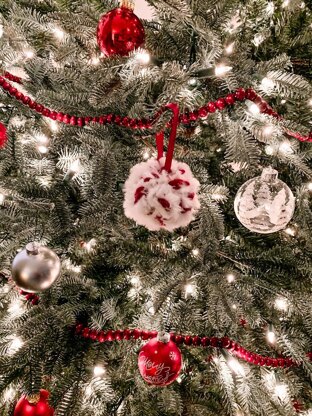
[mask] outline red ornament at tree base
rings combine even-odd
[[[182,355],[180,350],[174,342],[170,340],[167,342],[162,342],[157,338],[153,338],[145,345],[140,350],[138,361],[139,370],[142,377],[148,384],[156,386],[166,386],[175,381],[178,377],[182,367]]]
[[[0,122],[0,148],[2,148],[6,145],[7,141],[7,130],[4,124]]]
[[[31,403],[26,396],[22,396],[16,405],[14,412],[14,416],[54,416],[54,409],[50,406],[48,402],[48,398],[50,394],[47,390],[40,390],[40,395],[39,400],[35,403]]]
[[[127,56],[129,53],[143,44],[145,39],[145,33],[144,28],[139,18],[135,15],[131,9],[122,5],[120,8],[114,9],[102,16],[99,22],[97,30],[97,38],[100,49],[107,56],[118,55],[123,56]]]

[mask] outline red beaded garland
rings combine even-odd
[[[2,123],[0,121],[0,148],[6,147],[5,146],[6,144],[8,139],[7,135],[7,131],[6,126]]]

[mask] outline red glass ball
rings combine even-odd
[[[149,384],[156,386],[166,386],[175,381],[178,377],[182,367],[182,356],[181,352],[175,343],[171,341],[164,343],[155,338],[153,338],[145,345],[140,350],[138,361],[139,370],[143,379]]]
[[[118,55],[123,56],[127,56],[129,53],[143,44],[145,39],[145,33],[144,28],[140,20],[133,12],[133,11],[125,7],[121,7],[113,10],[102,16],[98,24],[97,35],[98,43],[101,50],[106,56]]]
[[[33,404],[29,403],[29,402],[25,396],[22,396],[16,405],[14,412],[14,416],[54,416],[54,409],[50,406],[48,402],[49,392],[45,390],[40,390],[40,399],[37,404]]]
[[[3,148],[5,145],[7,141],[7,130],[4,124],[0,122],[0,148]]]

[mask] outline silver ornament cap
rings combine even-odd
[[[61,263],[59,257],[50,249],[35,242],[27,244],[26,248],[17,254],[12,263],[12,278],[18,287],[27,292],[34,293],[40,292],[49,289],[59,276],[61,271]]]

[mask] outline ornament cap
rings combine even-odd
[[[36,393],[38,394],[32,394],[28,396],[27,395],[27,399],[30,404],[34,404],[34,405],[38,404],[38,403],[40,400],[40,393]]]
[[[126,8],[133,11],[135,6],[134,1],[135,0],[120,0],[120,7]]]
[[[158,341],[163,343],[165,344],[169,343],[170,339],[170,334],[166,332],[162,331],[164,332],[159,332],[157,338]]]
[[[261,175],[262,180],[266,182],[275,182],[278,177],[278,171],[274,169],[270,166],[265,168],[264,168]]]
[[[26,245],[26,251],[28,255],[38,255],[39,253],[40,244],[36,242],[31,242]]]

